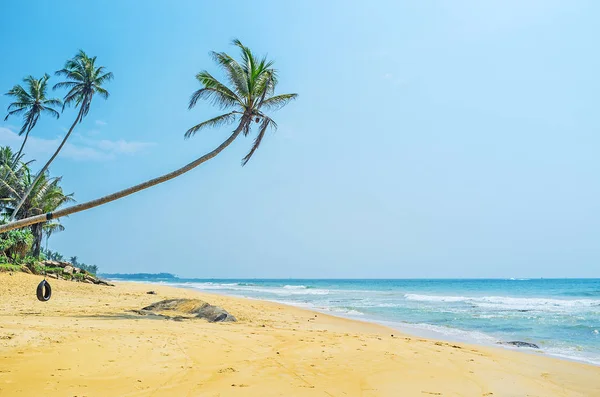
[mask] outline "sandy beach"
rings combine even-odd
[[[41,278],[21,273],[0,273],[0,396],[357,396],[582,396],[600,396],[600,367],[504,349],[443,342],[404,335],[383,326],[344,319],[273,303],[201,293],[195,291],[147,284],[123,283],[110,287],[52,280],[53,298],[45,304],[36,300],[35,289]],[[198,298],[222,307],[238,318],[237,323],[211,323],[201,320],[176,321],[139,317],[129,312],[167,298]],[[156,295],[145,294],[150,290],[156,291]]]

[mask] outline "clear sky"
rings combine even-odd
[[[210,50],[235,52],[229,41],[237,37],[256,52],[273,57],[280,72],[279,93],[298,92],[300,98],[272,116],[281,128],[269,136],[245,168],[239,164],[253,141],[241,138],[215,159],[177,179],[113,203],[62,220],[67,230],[51,238],[49,247],[98,265],[103,272],[169,272],[190,277],[600,277],[600,54],[598,50],[600,2],[539,0],[465,1],[274,1],[240,2],[45,1],[3,2],[0,6],[0,91],[5,92],[24,76],[55,72],[81,48],[114,73],[109,101],[95,98],[90,112],[50,171],[63,177],[64,188],[83,202],[173,170],[212,149],[228,136],[230,129],[208,130],[187,141],[182,136],[189,127],[219,112],[205,102],[188,112],[188,96],[200,86],[193,76],[202,69],[218,72],[208,55]],[[26,148],[29,157],[45,162],[76,115],[69,109],[57,120],[41,120]],[[13,134],[21,120],[0,121],[0,144],[19,144]],[[0,108],[4,111],[11,100],[2,96]]]

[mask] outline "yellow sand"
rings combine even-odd
[[[1,273],[0,278],[0,396],[290,396],[495,396],[586,396],[600,396],[600,367],[593,366],[509,350],[441,342],[403,335],[386,327],[338,318],[273,303],[227,297],[153,285],[122,283],[114,288],[52,280],[54,291],[51,301],[44,303],[35,300],[35,288],[41,277],[22,274]],[[177,297],[199,298],[223,307],[240,319],[238,323],[211,324],[200,320],[176,321],[122,317],[128,310],[137,309],[159,300]],[[152,288],[158,295],[145,294]]]

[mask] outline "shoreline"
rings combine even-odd
[[[600,363],[593,358],[570,356],[564,353],[555,353],[545,350],[548,347],[542,347],[538,349],[522,347],[515,347],[500,343],[518,339],[503,340],[481,331],[467,330],[458,328],[440,327],[425,323],[412,323],[374,318],[368,315],[361,317],[346,312],[330,310],[306,304],[295,304],[295,302],[261,297],[253,297],[218,291],[201,289],[191,285],[187,286],[185,281],[171,283],[167,281],[141,281],[109,279],[114,282],[122,282],[145,283],[152,285],[162,285],[188,289],[205,294],[270,302],[332,316],[348,320],[380,325],[401,333],[411,336],[451,343],[463,343],[475,346],[495,348],[539,356],[546,357],[600,367]],[[454,331],[458,334],[465,334],[465,336],[454,336],[441,330],[435,330],[430,328],[444,328],[449,331]],[[479,339],[469,337],[477,334],[481,335]],[[208,278],[202,282],[212,282]],[[288,281],[286,280],[274,279],[273,281]],[[296,280],[300,281],[312,281],[310,280]]]
[[[128,395],[143,396],[177,395],[266,396],[286,395],[305,396],[339,395],[388,396],[514,396],[518,395],[587,397],[600,394],[600,367],[502,348],[460,343],[451,343],[411,336],[383,325],[326,314],[279,303],[248,299],[150,283],[118,282],[114,288],[52,279],[54,295],[48,303],[37,302],[34,293],[39,277],[22,274],[0,273],[0,396]],[[170,321],[123,315],[154,302],[170,298],[197,298],[222,307],[239,319],[237,323],[209,323],[202,320]],[[147,295],[148,290],[155,290],[157,295]]]

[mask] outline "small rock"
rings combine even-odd
[[[533,343],[526,342],[520,341],[511,341],[507,342],[499,342],[499,344],[509,345],[517,347],[521,347],[530,348],[539,349],[539,346]]]
[[[110,283],[105,280],[100,279],[96,279],[94,282],[95,284],[109,286],[114,286],[114,284]]]
[[[68,265],[63,268],[63,274],[67,274],[72,275],[74,271],[74,270],[73,266],[69,265]]]
[[[152,314],[162,314],[159,312],[169,312],[177,314],[182,313],[181,319],[191,317],[207,319],[210,322],[233,322],[237,321],[236,318],[225,310],[219,307],[211,305],[203,301],[195,299],[167,299],[143,308],[141,311]],[[173,316],[164,316],[168,318]]]
[[[156,295],[156,292],[154,291],[148,291],[145,293],[152,295]]]

